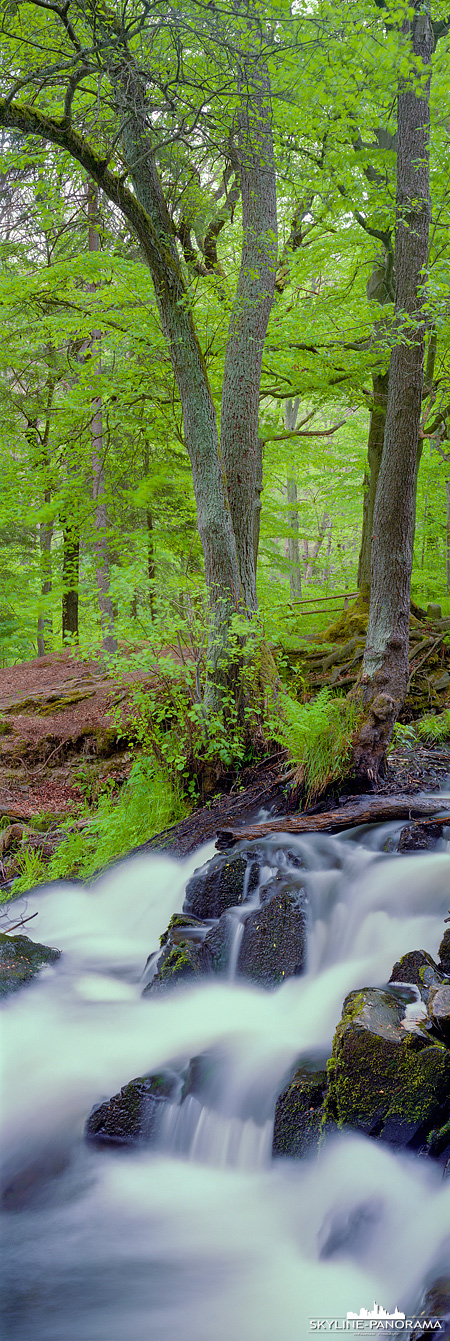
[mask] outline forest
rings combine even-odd
[[[339,738],[341,765],[365,787],[382,775],[392,733],[424,719],[423,737],[445,739],[450,565],[448,222],[448,130],[445,112],[449,20],[443,5],[356,3],[255,7],[194,5],[185,12],[162,5],[35,2],[3,5],[1,128],[1,448],[5,487],[1,499],[1,651],[3,668],[61,653],[104,665],[115,682],[156,669],[145,703],[136,686],[127,722],[132,751],[139,744],[185,796],[206,798],[232,769],[286,747],[304,778],[304,734]],[[309,796],[340,773],[334,760],[319,770]],[[301,713],[321,689],[316,718]]]
[[[449,0],[184,0],[0,0],[0,982],[3,1069],[0,1178],[5,1341],[304,1341],[317,1331],[450,1338],[450,246]]]

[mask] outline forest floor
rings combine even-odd
[[[71,814],[89,794],[109,778],[120,784],[128,777],[133,761],[125,738],[121,739],[113,720],[114,709],[120,704],[126,709],[126,701],[134,685],[152,685],[156,672],[134,671],[116,678],[107,673],[101,660],[81,660],[65,651],[0,670],[0,815],[29,819],[37,813],[48,812],[61,817]]]
[[[84,801],[91,802],[107,780],[119,787],[128,778],[134,758],[126,736],[121,736],[113,715],[118,706],[126,720],[129,699],[134,686],[151,687],[155,682],[156,667],[114,676],[107,673],[101,659],[83,660],[66,651],[0,670],[0,818],[29,821],[38,816],[51,822],[75,815]],[[280,814],[297,807],[297,798],[289,793],[283,780],[285,755],[281,752],[270,759],[241,771],[233,788],[186,818],[167,841],[180,855],[213,836],[218,828],[247,822],[260,808],[270,806],[271,814]],[[439,790],[450,771],[450,747],[400,747],[389,756],[387,775],[379,790],[387,794]]]

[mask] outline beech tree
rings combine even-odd
[[[233,12],[233,36],[213,6],[182,21],[178,12],[157,5],[150,15],[145,4],[106,6],[97,0],[60,6],[41,0],[30,0],[9,17],[9,37],[19,64],[28,50],[22,22],[26,12],[33,29],[31,69],[14,81],[0,104],[0,125],[41,137],[71,154],[131,224],[151,271],[162,328],[168,343],[183,412],[184,440],[190,457],[213,621],[212,647],[216,660],[221,655],[230,613],[241,603],[249,613],[257,607],[253,539],[258,441],[259,385],[263,343],[275,286],[277,222],[269,79],[265,57],[264,25],[251,4]],[[243,241],[239,276],[231,313],[222,389],[221,443],[219,447],[217,417],[193,316],[191,296],[185,277],[157,158],[166,145],[201,136],[205,107],[218,95],[207,76],[195,86],[189,75],[190,51],[204,41],[214,72],[229,100],[226,112],[223,97],[219,109],[224,146],[222,168],[225,194],[229,169],[234,171],[241,197]],[[36,49],[51,48],[50,60],[36,59]],[[99,97],[104,112],[99,125],[95,109]],[[29,103],[22,101],[23,90],[35,90]]]

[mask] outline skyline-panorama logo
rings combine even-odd
[[[337,1333],[341,1332],[356,1333],[360,1336],[387,1335],[401,1332],[410,1336],[417,1332],[437,1333],[442,1330],[442,1324],[437,1317],[427,1319],[415,1317],[409,1317],[395,1305],[394,1311],[389,1311],[374,1301],[373,1307],[369,1309],[361,1307],[358,1313],[352,1310],[348,1311],[346,1317],[310,1318],[310,1333]]]

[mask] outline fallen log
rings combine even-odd
[[[383,796],[369,795],[333,810],[317,814],[301,814],[264,821],[238,829],[217,831],[216,847],[222,851],[242,840],[251,841],[276,833],[293,833],[336,832],[353,826],[371,823],[379,823],[395,820],[418,820],[439,818],[442,822],[450,822],[450,799],[420,799],[414,796]]]

